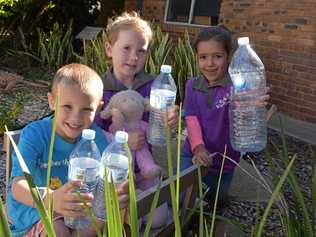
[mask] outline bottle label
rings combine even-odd
[[[173,105],[175,101],[176,95],[176,93],[172,91],[164,89],[155,89],[157,90],[152,90],[150,96],[150,103],[151,107],[158,109],[165,109]]]

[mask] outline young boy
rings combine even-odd
[[[76,182],[67,182],[68,164],[69,156],[76,144],[80,139],[82,130],[88,128],[95,130],[96,134],[95,141],[101,153],[108,144],[108,143],[102,130],[93,122],[96,114],[102,105],[103,84],[101,79],[95,71],[85,65],[79,64],[69,64],[58,70],[53,81],[52,90],[48,95],[48,102],[51,110],[55,110],[57,95],[60,97],[59,112],[56,122],[56,132],[51,170],[51,175],[49,191],[52,199],[54,211],[54,225],[57,236],[69,236],[76,235],[77,232],[66,227],[64,223],[63,216],[77,217],[86,215],[80,198],[76,194],[69,191],[80,184]],[[13,155],[12,176],[8,194],[7,207],[9,218],[12,223],[11,230],[15,236],[45,236],[45,232],[38,212],[33,201],[28,185],[19,164],[15,154]],[[52,125],[52,117],[29,123],[22,131],[18,147],[32,175],[34,182],[37,187],[45,187]],[[128,198],[127,194],[127,181],[118,188],[121,205],[125,205]],[[80,236],[96,236],[95,230],[91,227],[80,231]],[[92,206],[93,195],[90,193],[80,195],[87,202],[89,206]],[[48,203],[47,196],[44,191],[41,195],[47,208]]]

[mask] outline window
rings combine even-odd
[[[167,0],[165,15],[165,22],[170,23],[186,24],[203,25],[217,25],[219,20],[220,6],[221,0]]]

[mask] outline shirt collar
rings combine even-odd
[[[203,75],[198,76],[194,82],[193,83],[193,88],[204,92],[208,92],[210,90],[215,87],[220,86],[224,87],[228,85],[231,81],[230,77],[228,73],[226,73],[224,77],[220,80],[216,81],[211,84],[209,84],[205,76]]]
[[[230,85],[231,81],[230,77],[228,73],[226,73],[224,77],[222,79],[211,84],[209,84],[205,76],[203,75],[198,76],[193,82],[193,88],[200,91],[204,92],[207,94],[206,98],[206,102],[208,106],[212,107],[213,105],[213,94],[214,90],[212,90],[216,87],[226,87],[229,83]]]
[[[120,91],[124,90],[131,89],[137,90],[138,89],[149,82],[150,81],[154,80],[155,78],[154,76],[143,71],[140,72],[136,74],[135,79],[133,82],[132,87],[133,88],[127,88],[121,81],[116,78],[113,72],[113,68],[112,68],[108,70],[102,78],[104,86],[104,90]]]

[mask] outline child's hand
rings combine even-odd
[[[267,106],[268,102],[270,99],[270,95],[268,94],[270,90],[270,88],[268,87],[266,88],[267,94],[264,95],[259,97],[257,101],[256,102],[256,106],[260,107],[264,107]]]
[[[195,148],[193,152],[194,156],[193,155],[192,161],[194,164],[198,164],[203,166],[208,167],[212,165],[212,157],[210,153],[207,150],[203,144],[200,144]]]
[[[65,184],[57,190],[53,191],[52,192],[53,207],[56,212],[61,214],[65,216],[76,217],[82,216],[86,216],[85,205],[81,200],[85,200],[88,207],[92,207],[93,194],[89,193],[80,194],[80,198],[77,193],[71,191],[74,187],[79,187],[80,185],[81,184],[76,181],[72,181]]]
[[[129,181],[127,180],[116,186],[116,190],[118,195],[119,204],[121,209],[125,208],[125,207],[129,206]]]
[[[170,128],[176,128],[178,127],[179,113],[179,106],[175,105],[172,109],[168,110],[167,121],[167,126]]]
[[[145,141],[145,135],[142,131],[138,130],[139,131],[133,131],[128,133],[128,144],[130,149],[133,150],[139,150],[144,145]]]

